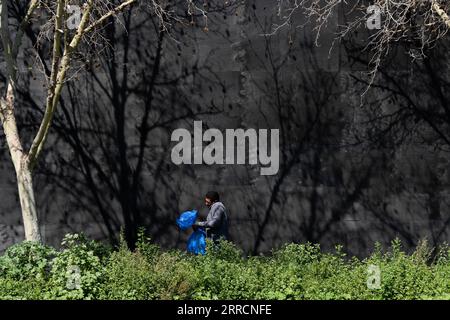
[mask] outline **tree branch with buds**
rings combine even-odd
[[[409,48],[409,54],[412,59],[423,58],[427,49],[431,48],[446,35],[450,27],[450,19],[447,13],[450,9],[450,2],[442,0],[425,0],[421,1],[413,0],[374,0],[368,5],[366,1],[358,0],[351,6],[341,0],[277,0],[277,10],[280,22],[274,25],[272,34],[286,27],[293,25],[297,26],[293,18],[300,14],[306,18],[306,23],[312,23],[316,32],[316,43],[331,17],[336,14],[342,9],[345,18],[351,16],[352,18],[343,25],[339,25],[335,40],[343,40],[366,28],[367,21],[370,17],[369,8],[377,8],[380,13],[381,25],[379,29],[371,30],[364,51],[369,51],[372,57],[370,61],[368,74],[372,83],[383,60],[390,51],[393,45],[404,45]]]

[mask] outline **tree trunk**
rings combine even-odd
[[[21,168],[17,173],[17,177],[19,196],[22,210],[22,214],[25,234],[25,240],[32,241],[41,242],[41,238],[40,234],[35,200],[31,172],[26,162],[22,161]]]
[[[24,153],[20,139],[14,114],[14,85],[9,82],[7,90],[6,99],[1,99],[0,118],[6,138],[12,160],[15,170],[17,179],[18,189],[22,212],[25,236],[25,240],[41,242],[36,206],[33,187],[31,172],[27,155]]]

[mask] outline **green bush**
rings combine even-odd
[[[31,278],[24,280],[16,280],[9,278],[0,277],[0,300],[37,300],[48,299],[45,294],[48,289],[49,284],[50,283],[41,278]]]
[[[136,252],[131,252],[127,247],[123,240],[122,241],[118,251],[112,253],[105,265],[104,270],[104,283],[101,289],[100,298],[111,300],[135,300],[152,299],[156,298],[156,294],[154,286],[153,267],[146,258],[145,254],[141,252],[142,248]]]
[[[56,254],[56,249],[33,242],[25,241],[24,242],[10,246],[0,258],[0,276],[16,280],[22,280],[30,278],[44,278],[48,276],[50,268],[51,261]]]
[[[208,256],[215,259],[219,259],[231,262],[240,262],[244,256],[244,255],[241,249],[231,242],[225,240],[221,240],[218,244],[215,244],[209,239],[206,240],[207,246],[207,250]]]
[[[101,248],[97,243],[87,240],[84,235],[76,234],[67,234],[64,238],[61,244],[62,249],[52,261],[51,277],[49,281],[52,289],[49,293],[48,298],[66,299],[92,299],[97,297],[100,291],[100,287],[104,278],[104,269],[101,262],[103,257],[98,255],[99,252],[103,252]]]
[[[150,262],[153,262],[154,259],[157,258],[160,253],[160,247],[155,244],[151,243],[151,241],[150,237],[146,237],[145,234],[145,229],[141,228],[140,229],[138,233],[138,239],[136,245],[136,250],[142,255]],[[126,246],[122,237],[122,244],[125,248]]]
[[[234,243],[223,241],[216,245],[207,240],[207,254],[197,256],[178,250],[163,251],[140,230],[135,250],[130,250],[122,239],[118,248],[113,249],[94,241],[88,241],[84,235],[71,234],[65,236],[59,250],[35,243],[25,242],[10,247],[0,258],[0,299],[118,299],[122,300],[175,299],[339,299],[450,299],[450,249],[445,243],[434,251],[425,241],[420,242],[415,251],[409,254],[404,251],[399,240],[394,240],[385,252],[376,243],[373,253],[365,259],[347,257],[340,245],[333,254],[322,252],[318,244],[287,244],[267,256],[246,256]],[[379,287],[369,286],[370,272],[374,268],[380,272]]]

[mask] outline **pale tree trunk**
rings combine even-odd
[[[433,0],[432,3],[432,7],[435,12],[439,15],[448,28],[450,28],[450,18],[446,12],[441,8],[437,2],[438,1]]]
[[[8,20],[8,9],[6,0],[0,0],[0,32],[7,69],[8,75],[7,85],[5,98],[2,98],[0,102],[0,119],[6,138],[17,179],[18,191],[21,205],[25,237],[25,240],[41,242],[35,199],[32,181],[32,177],[27,154],[23,149],[16,122],[15,113],[15,85],[17,70],[16,58],[21,39],[23,33],[21,29],[16,36],[15,43],[11,42]],[[23,21],[27,21],[33,10],[37,7],[38,1],[32,0],[30,4],[30,9],[26,19]]]
[[[89,25],[90,14],[94,7],[95,0],[87,0],[81,20],[73,39],[64,41],[64,47],[62,57],[60,52],[65,29],[64,25],[65,7],[68,0],[57,0],[57,10],[55,14],[55,30],[52,59],[52,70],[49,78],[50,86],[47,95],[47,102],[43,120],[28,152],[23,149],[16,123],[15,113],[15,83],[17,79],[17,57],[23,35],[33,13],[39,4],[40,0],[31,0],[25,17],[18,28],[14,41],[11,38],[8,10],[8,2],[13,0],[0,0],[0,36],[3,47],[3,53],[7,68],[8,76],[6,97],[0,100],[0,121],[3,127],[12,160],[16,174],[26,240],[41,242],[41,237],[39,231],[39,226],[32,180],[32,172],[43,149],[61,93],[71,61],[73,52],[75,52],[84,35],[95,28],[114,15],[135,3],[138,0],[128,0],[106,13],[95,22]]]
[[[10,82],[8,85],[6,99],[1,102],[0,118],[6,138],[12,160],[15,170],[17,179],[18,191],[21,205],[25,237],[26,241],[41,241],[34,193],[31,172],[29,165],[28,158],[24,152],[21,143],[14,114],[14,85]]]
[[[40,236],[38,219],[34,194],[31,172],[28,167],[27,161],[21,161],[21,167],[18,172],[16,168],[19,196],[21,205],[25,236],[26,241],[32,241],[41,242],[41,236]]]

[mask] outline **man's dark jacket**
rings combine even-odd
[[[205,222],[198,222],[194,224],[198,226],[207,228],[207,235],[214,241],[218,241],[222,236],[224,239],[228,239],[228,220],[227,211],[225,207],[222,202],[216,202],[211,205],[207,218]]]

